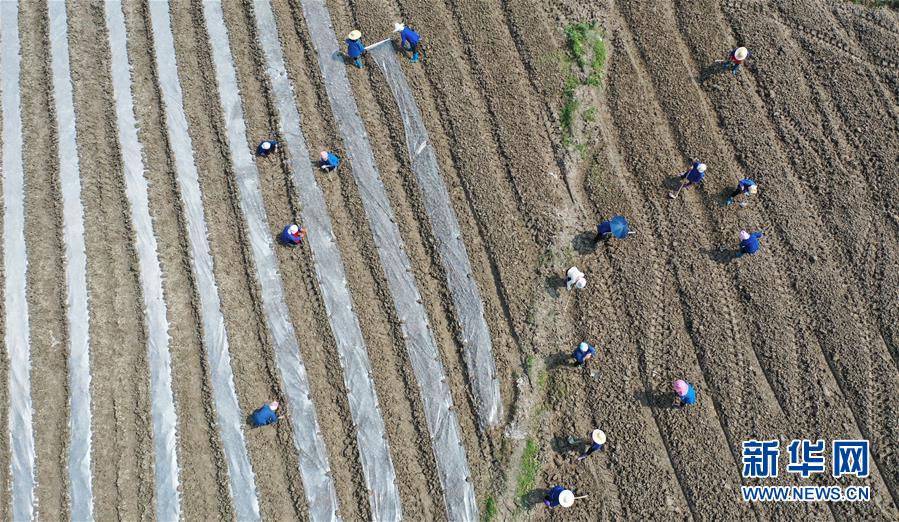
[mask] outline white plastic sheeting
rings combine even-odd
[[[416,286],[409,259],[404,250],[402,238],[394,219],[389,200],[376,168],[368,136],[354,100],[346,73],[346,69],[324,0],[302,0],[302,6],[312,42],[317,52],[319,64],[332,109],[352,164],[352,169],[374,238],[406,340],[412,366],[421,390],[423,405],[440,478],[443,486],[448,518],[453,521],[473,521],[479,519],[476,500],[459,426],[452,407],[452,398],[438,348],[431,331],[419,291]]]
[[[55,108],[57,119],[59,172],[63,205],[63,234],[66,264],[65,273],[67,296],[67,317],[69,340],[69,356],[68,360],[70,405],[69,488],[72,520],[84,521],[93,519],[93,498],[91,476],[91,427],[89,329],[89,320],[83,212],[73,96],[68,48],[66,3],[48,0],[49,31],[51,51],[51,65]]]
[[[104,5],[111,52],[111,71],[118,131],[118,139],[123,163],[127,198],[129,202],[139,265],[145,315],[148,331],[147,345],[150,371],[151,411],[154,444],[156,517],[160,520],[174,521],[180,518],[179,470],[176,447],[176,415],[172,389],[171,359],[169,349],[167,310],[164,300],[161,270],[149,207],[148,185],[144,176],[143,151],[138,138],[136,117],[134,111],[130,69],[127,48],[127,36],[122,6],[120,0],[107,0]]]
[[[26,285],[27,262],[24,233],[24,176],[22,150],[23,146],[21,119],[20,72],[21,65],[18,26],[18,6],[16,2],[0,2],[0,88],[2,111],[2,175],[4,208],[3,227],[3,251],[5,331],[4,342],[9,360],[9,420],[12,520],[33,520],[36,503],[35,490],[35,445],[32,423],[31,372],[28,303]]]
[[[339,519],[336,493],[328,461],[328,456],[313,404],[307,375],[288,309],[284,301],[282,283],[273,249],[273,234],[268,224],[259,185],[258,174],[248,143],[235,68],[220,2],[208,1],[203,4],[204,15],[210,40],[215,72],[234,174],[239,188],[240,205],[246,223],[268,328],[272,338],[277,362],[291,414],[289,418],[293,428],[294,442],[300,458],[300,470],[307,499],[310,518],[317,521]]]
[[[228,466],[230,492],[234,501],[237,520],[260,520],[260,515],[254,473],[249,460],[242,427],[246,421],[237,399],[223,314],[213,271],[213,260],[209,250],[208,235],[197,169],[194,162],[193,149],[183,104],[183,96],[178,73],[168,3],[164,1],[150,1],[149,6],[159,87],[165,110],[167,132],[185,215],[191,252],[191,262],[200,302],[200,313],[203,330],[203,339],[207,354],[218,428]]]
[[[419,109],[397,58],[394,46],[387,43],[370,50],[369,55],[380,65],[397,102],[404,126],[407,146],[413,170],[416,176],[447,277],[448,285],[461,326],[463,353],[478,407],[479,417],[482,426],[496,426],[501,422],[502,406],[490,334],[486,321],[482,302],[475,280],[456,216],[439,170],[438,163]]]
[[[254,7],[257,30],[265,55],[274,98],[279,112],[282,135],[286,142],[290,168],[302,205],[302,215],[318,281],[340,357],[352,417],[357,430],[357,442],[366,482],[373,519],[386,522],[400,520],[402,516],[399,493],[395,482],[396,478],[373,380],[368,355],[358,320],[353,308],[343,265],[324,198],[315,178],[309,153],[301,129],[301,118],[295,104],[291,83],[287,75],[274,17],[269,0],[255,0]]]

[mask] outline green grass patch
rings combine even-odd
[[[535,489],[536,485],[537,474],[539,470],[539,465],[538,456],[540,448],[534,439],[528,437],[522,456],[516,492],[518,498],[524,503],[524,499]]]
[[[583,120],[591,123],[596,121],[597,111],[596,107],[591,107],[582,113]]]
[[[602,84],[603,74],[606,58],[606,52],[605,41],[602,35],[597,34],[593,43],[593,59],[591,63],[591,71],[587,79],[587,83],[592,86],[598,87]]]
[[[575,96],[577,85],[577,80],[573,77],[569,77],[566,81],[563,97],[563,105],[560,117],[560,123],[562,131],[563,143],[568,146],[571,139],[575,118],[578,112],[579,104]]]
[[[534,355],[530,355],[526,358],[525,365],[525,370],[528,375],[529,376],[536,362],[536,358]]]
[[[584,23],[580,23],[569,26],[565,29],[565,33],[570,53],[575,62],[582,68],[586,67],[587,61],[588,34],[593,28],[593,24]]]
[[[492,495],[486,499],[484,512],[481,519],[485,522],[489,522],[493,521],[496,517],[498,512],[496,500]]]

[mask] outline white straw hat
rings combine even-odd
[[[735,50],[735,51],[734,55],[737,60],[745,60],[748,55],[748,50],[744,47],[740,47]]]
[[[362,35],[360,31],[358,30],[352,30],[348,35],[348,39],[353,40],[358,40],[360,39]]]
[[[603,431],[599,429],[594,429],[591,436],[594,443],[602,445],[606,443],[606,435]]]
[[[398,32],[402,31],[405,27],[406,26],[402,23],[394,23],[394,32]]]
[[[578,289],[582,289],[586,287],[587,283],[586,279],[584,277],[580,277],[582,278],[578,279],[575,285]]]
[[[758,188],[757,185],[750,185],[748,189],[748,191],[749,193],[754,195],[755,194],[758,192]]]
[[[299,229],[298,225],[294,224],[291,224],[288,229],[288,231],[291,235],[295,235],[298,231]]]
[[[739,236],[740,240],[747,240],[750,238],[750,234],[744,230],[742,230],[739,232]]]
[[[578,349],[582,352],[588,352],[589,348],[589,347],[588,343],[584,342],[581,342],[578,347]]]
[[[268,141],[264,141],[261,145],[263,150],[269,150],[271,147],[271,143]]]
[[[697,167],[698,172],[703,173],[706,171],[707,167],[707,165],[703,163],[699,163],[699,164]]]
[[[279,406],[279,402],[277,401],[271,401],[268,406],[272,411],[276,411],[277,410]]]
[[[574,502],[574,495],[572,491],[565,489],[560,493],[559,500],[561,506],[566,508],[572,506]]]

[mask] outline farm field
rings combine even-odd
[[[0,402],[0,520],[583,520],[720,519],[897,520],[899,500],[899,11],[834,0],[440,0],[10,1],[0,2],[0,139],[2,223]],[[833,478],[829,469],[807,478],[784,470],[792,439],[825,440],[846,440],[870,441],[869,477]],[[859,502],[745,502],[741,485],[869,486],[870,500]],[[779,440],[781,472],[775,479],[743,477],[743,441]],[[423,59],[414,64],[398,48],[397,21],[404,21],[422,35]],[[620,213],[635,234],[623,241],[595,242],[596,224]],[[362,69],[344,59],[346,34],[356,28],[370,46]],[[273,426],[250,427],[249,414],[270,400],[280,400],[282,419]],[[703,183],[668,197],[695,157],[709,166]],[[686,378],[699,392],[696,406],[672,408],[671,382]],[[602,451],[579,462],[576,443],[599,427],[609,438]],[[582,496],[569,508],[543,506],[544,493],[560,484]],[[753,54],[735,76],[714,62],[739,45]],[[744,176],[757,180],[760,190],[743,205],[725,202]],[[764,233],[758,254],[736,257],[742,229]],[[597,347],[589,368],[573,367],[567,358],[582,340]],[[291,249],[277,238],[291,222],[305,228],[304,243]],[[586,273],[586,288],[566,290],[565,273],[573,265]],[[318,168],[322,149],[343,159],[334,173]],[[280,141],[280,151],[262,158],[256,148],[266,138]]]

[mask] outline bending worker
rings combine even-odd
[[[302,244],[305,235],[305,231],[302,228],[295,224],[291,224],[286,226],[280,235],[279,238],[283,244],[292,247]]]
[[[739,47],[731,50],[727,59],[725,60],[717,60],[718,63],[722,63],[725,69],[730,69],[733,75],[736,76],[737,72],[741,65],[743,65],[746,60],[752,57],[752,54],[744,47]]]
[[[623,216],[617,215],[611,219],[600,223],[597,227],[597,235],[594,242],[605,241],[612,237],[619,239],[625,239],[634,232],[629,230],[629,226],[627,221]]]
[[[340,163],[340,159],[337,155],[332,152],[328,151],[321,151],[319,165],[321,169],[327,172],[335,171]]]
[[[741,195],[744,197],[744,201],[740,203],[742,207],[746,205],[746,200],[749,196],[757,194],[758,190],[758,187],[755,181],[747,177],[741,180],[738,184],[736,189],[727,200],[725,204],[729,205],[733,204],[736,198]]]
[[[279,407],[279,401],[273,401],[264,404],[251,414],[251,423],[254,428],[276,423],[278,420],[283,418],[283,415],[278,415],[275,413]]]
[[[574,267],[569,268],[566,274],[566,286],[568,290],[571,290],[572,286],[576,287],[578,289],[582,289],[586,287],[587,282],[585,276],[578,268],[573,266]]]
[[[586,451],[577,458],[578,461],[582,461],[596,451],[602,450],[606,441],[606,435],[601,429],[596,429],[591,432],[590,446]]]
[[[763,232],[757,232],[749,233],[742,229],[739,234],[740,242],[740,250],[737,255],[738,258],[744,254],[754,254],[759,250],[760,246],[759,239],[763,237]]]
[[[395,32],[399,32],[401,39],[401,47],[405,53],[407,51],[412,53],[411,60],[412,63],[417,63],[421,57],[417,49],[420,42],[420,35],[412,29],[412,28],[401,23],[395,23]]]
[[[544,499],[544,505],[550,508],[554,508],[560,506],[565,508],[570,507],[573,505],[575,498],[574,493],[570,490],[562,486],[555,486],[547,493]]]
[[[273,153],[277,153],[280,147],[280,143],[275,140],[266,140],[261,142],[258,146],[256,151],[256,155],[264,158],[268,156]]]
[[[361,39],[363,34],[358,30],[352,30],[345,41],[347,45],[347,54],[354,62],[357,67],[361,69],[363,66],[361,58],[365,52],[365,47]]]

